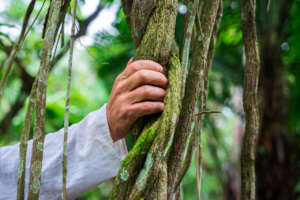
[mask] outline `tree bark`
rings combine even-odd
[[[37,77],[37,87],[35,92],[36,98],[36,111],[34,131],[33,146],[32,154],[31,158],[30,177],[28,196],[28,199],[36,200],[39,199],[40,183],[42,164],[44,143],[45,131],[45,124],[46,102],[46,93],[48,78],[52,55],[52,52],[56,37],[58,29],[65,16],[67,9],[69,6],[70,0],[60,1],[62,0],[55,0],[51,2],[49,10],[49,14],[47,18],[47,25],[45,31],[45,37],[41,54],[41,61],[39,73]]]
[[[123,0],[122,2],[126,18],[131,30],[136,47],[135,59],[150,59],[160,63],[164,66],[164,71],[168,77],[169,81],[169,85],[165,99],[165,109],[161,116],[143,118],[136,123],[135,130],[139,136],[136,143],[122,163],[111,195],[111,199],[171,199],[178,198],[179,185],[189,165],[185,165],[186,159],[192,152],[187,153],[188,145],[188,141],[192,133],[191,130],[192,121],[196,104],[200,91],[200,84],[203,80],[204,70],[207,65],[206,61],[210,44],[210,41],[219,5],[219,0],[205,1],[201,21],[202,28],[199,32],[203,39],[197,39],[195,47],[193,49],[194,61],[192,60],[191,70],[187,78],[186,92],[183,98],[181,94],[182,82],[182,77],[181,62],[176,54],[171,54],[171,48],[174,38],[175,25],[177,12],[177,0],[159,0],[150,2],[134,0]],[[181,112],[181,101],[184,107]]]
[[[169,190],[172,191],[171,194],[176,190],[181,180],[187,169],[188,168],[182,168],[183,163],[187,162],[186,158],[190,156],[185,153],[187,151],[192,133],[191,130],[191,126],[194,119],[196,103],[201,91],[201,85],[204,79],[205,70],[207,66],[207,58],[212,34],[215,23],[217,13],[219,6],[219,0],[213,0],[211,1],[205,1],[203,7],[200,18],[200,22],[201,28],[199,26],[196,31],[199,31],[199,37],[201,34],[201,39],[198,37],[194,37],[193,42],[193,49],[190,70],[188,74],[186,83],[185,88],[185,95],[182,101],[182,109],[180,114],[180,118],[178,124],[176,128],[174,140],[172,148],[171,155],[168,161],[169,171],[170,169],[169,178]]]
[[[242,200],[256,200],[256,189],[255,166],[255,158],[258,134],[260,125],[259,116],[258,93],[258,87],[260,64],[260,60],[258,46],[257,42],[256,27],[256,0],[243,0],[241,6],[241,18],[243,37],[244,44],[245,48],[246,64],[244,81],[244,85],[243,104],[245,113],[246,123],[245,132],[243,138],[242,150],[241,154],[241,158]]]
[[[71,33],[70,46],[70,50],[68,64],[68,77],[67,84],[66,101],[65,105],[64,126],[64,140],[63,144],[64,149],[63,150],[63,156],[62,169],[63,167],[62,174],[62,200],[66,200],[67,198],[67,164],[68,140],[69,120],[69,106],[70,98],[71,80],[72,72],[73,58],[73,54],[75,38],[75,32],[77,5],[77,0],[73,0],[73,4],[72,23]]]
[[[142,127],[148,120],[148,122],[134,146],[122,163],[111,195],[111,199],[139,199],[143,198],[150,199],[166,199],[167,195],[167,170],[166,159],[168,155],[171,143],[168,141],[173,135],[179,114],[181,95],[181,70],[180,61],[174,53],[171,60],[171,46],[174,39],[174,35],[177,10],[177,0],[159,0],[152,3],[154,4],[149,4],[145,1],[122,1],[124,11],[134,39],[135,44],[137,48],[134,60],[145,59],[151,59],[163,65],[164,71],[168,76],[169,80],[169,87],[165,99],[165,111],[158,119],[152,118],[145,118],[136,123],[141,123],[136,127]],[[144,15],[139,15],[138,10],[151,10],[151,13]],[[146,24],[145,28],[138,27],[141,24]]]

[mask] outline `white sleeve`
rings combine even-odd
[[[80,122],[69,127],[68,149],[67,172],[67,193],[68,199],[73,199],[104,181],[117,175],[122,159],[126,156],[127,152],[126,144],[124,139],[114,142],[111,138],[106,117],[106,104],[102,108],[89,114]],[[45,138],[41,181],[40,200],[61,199],[62,177],[63,134],[63,128],[55,133],[47,134]],[[0,200],[5,200],[16,199],[17,187],[17,174],[19,154],[19,144],[0,148]],[[26,172],[26,188],[25,195],[27,195],[32,145],[32,141],[29,141],[27,153]]]

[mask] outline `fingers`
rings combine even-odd
[[[163,69],[161,65],[153,61],[149,60],[139,60],[134,62],[132,61],[134,60],[130,59],[123,73],[122,72],[123,76],[128,77],[135,73],[136,72],[140,70],[150,70],[159,72],[163,72]]]
[[[129,77],[124,84],[126,84],[126,87],[128,91],[134,90],[134,89],[143,85],[152,85],[157,86],[162,88],[166,88],[168,83],[168,81],[167,79],[162,73],[154,71],[148,70],[139,70]]]
[[[145,101],[147,102],[143,102],[137,103],[132,105],[130,109],[131,113],[130,113],[131,115],[135,120],[143,116],[153,114],[162,112],[164,108],[164,104],[161,102],[157,102]]]
[[[131,57],[127,64],[128,65],[132,63],[133,62],[133,58]]]
[[[163,100],[165,96],[166,93],[164,89],[157,87],[149,85],[145,85],[138,88],[137,88],[129,93],[129,101],[133,104],[138,102],[147,101],[159,101],[163,102]]]
[[[140,117],[156,113],[162,112],[164,108],[163,100],[166,94],[165,89],[167,86],[168,82],[167,78],[163,74],[163,68],[157,63],[153,61],[147,60],[134,61],[130,59],[124,71],[116,78],[106,109],[108,123],[111,135],[114,141],[124,137],[129,133],[133,123]]]

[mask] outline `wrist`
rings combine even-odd
[[[115,132],[112,127],[113,127],[111,123],[110,117],[109,106],[107,103],[106,110],[106,117],[109,130],[110,135],[112,140],[114,141],[112,142],[115,142],[119,139],[115,133]]]

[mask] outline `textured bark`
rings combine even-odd
[[[164,66],[164,71],[168,77],[169,81],[169,85],[165,99],[165,110],[159,118],[153,117],[144,118],[138,122],[136,131],[140,133],[139,128],[143,129],[144,123],[148,122],[134,146],[122,163],[118,176],[116,178],[114,187],[111,195],[111,199],[166,199],[168,195],[167,186],[167,160],[179,114],[181,102],[181,66],[178,57],[174,53],[170,60],[171,50],[171,46],[174,39],[174,35],[177,10],[177,0],[158,0],[151,5],[145,2],[139,1],[122,1],[123,5],[124,11],[133,34],[138,33],[134,38],[137,47],[134,59],[150,59],[160,63]],[[139,10],[152,10],[149,19],[145,16],[141,17],[137,11],[133,11],[139,4]],[[143,28],[139,26],[142,20],[147,24],[143,34]],[[139,38],[142,38],[139,43]]]
[[[44,42],[41,55],[41,61],[39,75],[37,80],[36,99],[36,113],[34,130],[33,147],[31,160],[30,175],[30,181],[29,186],[28,199],[34,200],[39,198],[40,184],[41,172],[42,166],[43,152],[45,132],[45,116],[46,96],[46,92],[48,79],[48,75],[50,67],[53,47],[58,29],[59,26],[66,13],[66,7],[68,7],[70,1],[55,0],[51,2],[51,5],[49,9],[49,14],[48,16]]]
[[[191,68],[188,75],[186,83],[185,95],[183,99],[182,108],[179,121],[175,133],[174,142],[172,148],[172,156],[168,159],[169,175],[168,180],[169,186],[169,190],[170,194],[174,193],[186,171],[185,163],[187,154],[186,153],[189,142],[192,134],[191,129],[192,122],[194,118],[196,104],[198,98],[200,94],[201,84],[203,81],[205,69],[207,65],[207,57],[212,33],[215,22],[219,4],[219,0],[214,0],[210,1],[204,1],[203,9],[201,13],[200,23],[203,29],[197,28],[200,33],[201,39],[194,37],[193,42],[193,48],[191,64]],[[169,196],[169,200],[173,197]],[[181,169],[185,168],[184,170]]]
[[[181,98],[180,93],[181,85],[177,83],[181,81],[181,67],[178,58],[175,56],[170,60],[168,77],[170,86],[167,90],[167,94],[165,98],[165,110],[158,120],[151,124],[145,127],[145,131],[141,134],[133,148],[122,163],[118,176],[117,176],[112,194],[111,199],[138,199],[142,198],[151,199],[165,199],[167,192],[167,168],[166,161],[170,148],[174,131],[179,114],[180,108],[180,102]],[[146,161],[144,161],[146,156]]]
[[[186,152],[191,134],[190,130],[196,104],[200,91],[200,84],[203,79],[204,71],[213,29],[219,5],[219,0],[209,1],[205,1],[201,22],[204,32],[200,32],[202,40],[197,39],[193,40],[196,44],[193,50],[194,59],[192,61],[191,71],[187,79],[187,91],[183,100],[184,106],[180,114],[182,98],[181,94],[182,82],[182,74],[180,60],[174,53],[170,59],[171,44],[174,42],[174,33],[177,10],[177,1],[173,0],[158,0],[150,6],[147,2],[132,1],[122,1],[125,14],[133,34],[138,33],[133,37],[137,47],[134,59],[150,59],[160,63],[164,66],[164,72],[168,75],[169,83],[165,100],[165,109],[163,113],[159,118],[155,117],[149,117],[141,119],[136,123],[135,130],[137,136],[142,132],[138,138],[136,143],[122,163],[110,199],[174,199],[179,198],[179,184],[189,165],[187,158],[191,156],[192,152]],[[148,7],[151,13],[147,12],[146,17],[140,17],[136,10],[148,10],[142,6]],[[189,28],[184,37],[187,42],[183,49],[187,49],[189,40],[187,36],[190,32]],[[140,26],[141,21],[147,23],[144,34],[143,33],[144,28]],[[194,20],[189,18],[189,25],[193,26],[190,20]],[[197,0],[192,5],[198,5]],[[191,12],[194,8],[190,6]],[[178,119],[183,121],[177,123]],[[189,55],[186,51],[184,55]]]
[[[203,114],[206,110],[206,103],[208,98],[209,76],[210,69],[212,66],[215,50],[216,41],[219,29],[219,25],[223,14],[223,1],[221,0],[219,3],[218,13],[217,14],[216,19],[211,37],[209,49],[207,59],[207,65],[205,70],[203,84],[202,82],[200,94],[199,100],[200,99],[198,110],[199,111],[198,116],[195,117],[195,125],[194,130],[195,140],[195,144],[196,152],[195,157],[196,155],[196,178],[197,188],[198,200],[202,199],[200,193],[201,195],[202,163],[202,139],[201,126],[203,122],[203,117],[202,112]],[[201,35],[199,35],[195,38],[197,38]]]
[[[34,104],[36,103],[36,93],[35,93],[37,85],[37,79],[33,82],[33,86],[31,92],[24,122],[22,129],[20,146],[19,155],[18,174],[18,178],[17,199],[20,200],[24,200],[25,179],[26,165],[27,144],[27,142],[29,138],[30,129],[31,125],[33,112],[34,108]]]
[[[70,47],[70,51],[68,65],[68,77],[67,84],[66,101],[65,106],[64,127],[64,137],[63,148],[64,146],[63,153],[63,161],[62,165],[63,170],[62,175],[63,179],[62,180],[62,199],[65,200],[67,199],[67,155],[68,149],[67,151],[68,138],[69,118],[69,107],[70,97],[71,81],[72,71],[73,57],[73,53],[75,38],[75,28],[76,18],[77,4],[77,0],[73,0],[73,6],[72,21],[71,36]],[[62,29],[63,31],[63,26]]]
[[[30,130],[33,113],[34,105],[38,103],[39,100],[36,98],[45,98],[45,92],[39,96],[37,90],[42,81],[46,81],[43,79],[41,79],[41,73],[45,73],[42,68],[41,68],[33,84],[30,95],[28,108],[27,109],[25,119],[23,126],[21,137],[20,152],[20,156],[18,168],[18,180],[17,199],[24,200],[25,176],[26,162],[27,142],[29,138],[29,134]],[[34,151],[33,156],[36,156],[31,160],[33,164],[31,167],[31,178],[30,182],[29,189],[28,199],[38,199],[39,193],[40,182],[40,178],[43,148],[43,133],[41,129],[45,125],[41,124],[41,126],[37,126],[39,133],[36,132],[37,129],[35,129],[35,137],[33,151]],[[49,53],[51,56],[52,47],[45,45],[43,50],[43,54],[42,65],[43,63],[46,70],[50,62],[48,55]],[[42,105],[41,103],[38,105],[36,105],[36,110],[43,116],[45,112],[45,107],[41,107],[38,111],[38,107]],[[50,33],[47,38],[49,41],[45,42],[47,45],[47,42],[54,42],[55,36],[52,35],[56,33]],[[19,41],[23,41],[26,34],[21,34]],[[19,60],[16,58],[14,54],[13,60]],[[40,121],[36,117],[36,122]],[[39,155],[35,154],[40,151]],[[33,9],[33,7],[29,6],[29,8]],[[11,53],[14,53],[14,48]],[[24,24],[23,29],[25,33]],[[36,19],[32,22],[34,23]],[[20,42],[17,46],[21,44]],[[34,177],[34,180],[31,179]],[[58,26],[58,22],[56,25]],[[53,37],[53,39],[50,38]],[[38,117],[39,116],[37,112]]]
[[[182,36],[181,46],[180,51],[181,63],[183,70],[183,77],[182,75],[183,83],[183,92],[184,94],[184,90],[185,82],[188,70],[189,56],[190,50],[190,46],[192,35],[192,31],[193,31],[196,14],[198,13],[199,5],[199,0],[195,0],[193,1],[189,1],[187,7],[188,7],[188,11],[185,18],[184,28]]]
[[[256,152],[257,140],[259,132],[260,123],[259,118],[258,91],[258,87],[260,64],[259,52],[258,48],[256,32],[256,0],[243,0],[241,6],[241,18],[243,35],[243,39],[245,47],[246,63],[244,82],[244,86],[243,103],[245,113],[246,123],[245,132],[243,138],[241,157],[242,199],[245,200],[256,200],[256,189],[255,166],[255,156]]]

